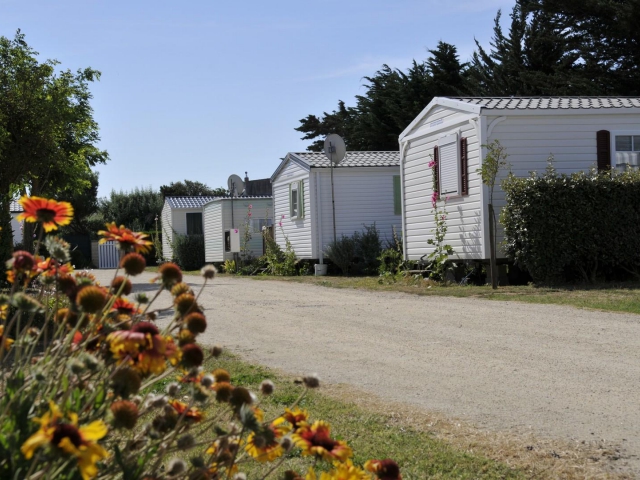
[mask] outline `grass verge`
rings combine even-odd
[[[354,463],[361,465],[370,458],[393,458],[400,464],[404,480],[429,478],[440,479],[487,479],[552,478],[608,478],[592,459],[603,454],[592,449],[581,452],[556,443],[543,443],[479,432],[471,427],[431,415],[404,405],[387,403],[344,386],[325,386],[308,394],[299,405],[308,410],[311,420],[321,419],[331,423],[333,436],[347,441],[354,451]],[[292,377],[262,366],[248,363],[231,354],[224,354],[221,358],[207,362],[204,369],[224,368],[230,372],[233,384],[258,391],[261,380],[270,379],[277,385],[274,394],[261,400],[260,406],[265,412],[265,419],[275,418],[298,398],[302,388],[294,384]],[[300,458],[298,449],[294,449],[278,472],[291,469],[304,474],[312,462],[309,458]],[[263,465],[252,461],[242,468],[250,478],[261,478],[274,464]],[[220,406],[214,405],[204,411],[207,416],[215,415]],[[197,440],[205,441],[206,434]]]

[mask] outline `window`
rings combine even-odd
[[[224,241],[225,248],[225,252],[230,252],[231,250],[231,238],[230,231],[225,231],[225,243]]]
[[[399,175],[395,175],[393,178],[393,187],[394,209],[394,215],[402,215],[401,192],[401,179]]]
[[[255,218],[257,219],[251,219],[251,223],[252,233],[261,233],[263,229],[264,228],[269,227],[273,225],[273,219],[268,218],[264,219],[259,219]]]
[[[617,171],[624,171],[629,168],[636,169],[640,168],[640,135],[628,134],[624,134],[622,135],[614,135],[614,145],[615,153],[614,157],[615,167]]]
[[[295,219],[300,219],[304,218],[304,181],[303,180],[294,182],[289,185],[290,190],[290,194],[289,198],[290,202],[290,218]]]
[[[203,234],[203,230],[202,213],[198,211],[198,213],[186,213],[187,229],[187,235]]]
[[[455,195],[459,195],[461,191],[460,158],[458,135],[459,134],[455,133],[439,139],[438,144],[439,168],[438,167],[440,196]]]

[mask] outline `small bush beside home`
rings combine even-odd
[[[26,210],[20,219],[39,223],[36,251],[43,242],[50,255],[47,259],[19,250],[7,262],[7,277],[13,288],[0,295],[0,429],[0,478],[54,479],[187,479],[244,478],[247,461],[274,464],[262,478],[321,479],[351,478],[401,480],[400,469],[393,460],[370,460],[361,465],[352,464],[353,450],[324,420],[312,420],[312,414],[297,406],[308,390],[319,387],[318,377],[306,376],[300,382],[300,395],[275,418],[265,419],[259,398],[273,394],[274,384],[265,379],[256,393],[232,384],[230,373],[219,367],[208,373],[200,368],[206,360],[219,357],[220,347],[205,348],[197,343],[197,337],[207,329],[207,317],[198,302],[198,294],[182,281],[182,270],[172,262],[159,266],[155,293],[151,299],[144,292],[128,298],[132,291],[131,278],[143,272],[147,265],[141,253],[148,252],[152,244],[145,235],[111,223],[100,234],[103,241],[115,241],[125,253],[110,285],[101,285],[88,272],[73,272],[68,243],[47,233],[69,223],[74,213],[70,203],[25,196],[20,201]],[[153,302],[164,289],[170,292],[173,300],[171,320],[162,328],[155,324],[158,312]],[[310,459],[307,472],[283,471],[284,460],[293,455]],[[202,269],[205,285],[216,275],[213,266]],[[204,414],[207,406],[217,405],[216,414]],[[45,318],[42,324],[33,323],[36,316]]]

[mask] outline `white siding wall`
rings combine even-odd
[[[204,239],[205,239],[205,262],[219,262],[223,261],[224,253],[224,232],[222,226],[222,201],[215,201],[207,204],[203,207]]]
[[[298,258],[308,259],[314,258],[315,246],[313,235],[316,226],[312,226],[313,215],[311,209],[311,191],[308,171],[290,160],[275,180],[273,184],[273,198],[275,213],[275,237],[278,244],[284,249],[286,244],[284,236],[288,238]],[[304,180],[304,200],[305,218],[292,220],[290,216],[289,197],[289,186],[293,181]],[[282,228],[278,225],[281,220]]]
[[[173,209],[170,208],[166,201],[162,212],[163,253],[163,257],[167,260],[171,260],[173,253],[171,245],[175,240],[175,233],[186,235],[187,231],[186,213],[202,213],[202,207],[191,208]]]
[[[171,260],[173,253],[171,246],[173,239],[173,234],[171,218],[171,209],[167,201],[165,201],[162,211],[161,216],[162,245],[163,249],[163,258],[166,260]]]
[[[636,115],[621,115],[591,113],[578,115],[550,115],[508,116],[504,121],[497,123],[489,138],[489,142],[498,139],[509,155],[507,160],[511,165],[511,169],[514,174],[521,177],[528,176],[532,170],[542,174],[546,168],[548,159],[552,154],[554,158],[553,164],[558,173],[570,174],[579,171],[586,171],[596,166],[596,131],[604,129],[613,133],[617,130],[640,130],[640,118]],[[498,213],[505,203],[504,192],[496,185],[494,196],[494,204]],[[503,239],[502,227],[498,224],[498,246]],[[487,123],[491,124],[493,117],[487,117]],[[506,172],[501,172],[500,179],[506,177]]]
[[[434,237],[433,232],[435,225],[431,202],[432,188],[432,173],[428,165],[431,159],[439,137],[459,130],[461,137],[467,138],[468,160],[469,195],[458,197],[450,197],[446,204],[448,230],[445,242],[453,247],[455,253],[454,257],[465,259],[477,259],[483,256],[482,205],[481,181],[476,171],[479,167],[480,149],[475,126],[468,121],[469,114],[437,106],[411,133],[425,132],[436,121],[441,119],[445,122],[460,122],[453,128],[437,131],[429,135],[410,141],[406,149],[402,168],[404,177],[403,192],[403,202],[406,226],[405,236],[407,259],[416,260],[432,251],[433,247],[427,243],[429,239]]]
[[[338,239],[343,235],[350,236],[356,231],[362,231],[365,225],[369,226],[375,224],[380,233],[380,237],[384,245],[393,239],[392,233],[394,226],[397,234],[401,236],[401,215],[394,215],[393,175],[400,175],[399,167],[385,167],[363,168],[335,168],[334,173],[335,207],[336,211],[336,235]],[[314,195],[319,194],[320,202],[316,203],[313,214],[321,219],[316,223],[318,240],[317,244],[323,252],[333,240],[333,224],[330,169],[312,169],[313,186],[315,190]],[[313,255],[318,258],[320,250]]]
[[[17,222],[16,218],[19,214],[20,213],[16,213],[11,215],[12,216],[11,223],[11,227],[13,231],[13,240],[14,244],[19,243],[21,243],[23,239],[23,234],[20,227],[22,222]]]

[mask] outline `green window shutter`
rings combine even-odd
[[[293,207],[292,188],[292,184],[289,184],[289,201],[290,213],[289,218],[292,218],[293,216]]]
[[[304,218],[305,216],[304,201],[304,181],[302,180],[300,181],[299,182],[298,191],[299,203],[298,207],[299,213],[299,218]]]
[[[394,208],[394,215],[402,215],[401,194],[401,179],[399,175],[393,175],[393,186]]]

